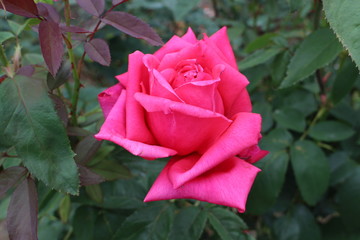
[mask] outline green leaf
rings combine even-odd
[[[0,114],[1,118],[0,125],[0,145],[9,146],[15,146],[17,153],[23,161],[24,164],[33,175],[41,180],[52,188],[74,194],[78,193],[79,180],[78,175],[77,168],[73,159],[74,155],[72,151],[64,128],[56,114],[51,101],[48,97],[44,82],[34,79],[30,79],[22,76],[18,76],[13,79],[6,79],[0,86]]]
[[[286,130],[281,128],[277,128],[273,130],[272,130],[268,135],[264,136],[260,143],[260,144],[262,148],[271,152],[273,151],[277,151],[282,150],[288,147],[289,147],[293,140],[293,138],[291,134]]]
[[[90,170],[99,175],[103,177],[107,180],[112,181],[110,180],[115,180],[121,178],[127,178],[131,177],[131,174],[128,168],[116,162],[109,160],[105,160],[91,167]]]
[[[200,1],[198,0],[184,0],[180,1],[174,0],[167,0],[163,2],[171,11],[173,14],[176,21],[180,21],[184,19],[188,13],[198,5]]]
[[[78,240],[93,240],[94,233],[95,227],[96,213],[94,209],[90,207],[86,206],[79,206],[81,207],[77,208],[73,219],[73,224],[75,239]]]
[[[85,188],[86,192],[91,199],[96,202],[100,204],[103,202],[103,197],[102,190],[100,186],[101,185],[95,184],[97,185],[91,185],[85,186]]]
[[[69,195],[65,195],[61,201],[60,204],[58,212],[61,220],[63,223],[67,223],[67,222],[69,218],[71,207],[71,200]]]
[[[272,108],[270,104],[264,101],[265,102],[258,102],[253,105],[253,112],[261,114],[263,120],[262,121],[262,132],[265,132],[271,128],[273,124],[272,113]]]
[[[357,164],[355,161],[351,160],[346,152],[336,152],[329,157],[329,162],[331,171],[330,184],[334,185],[342,183],[349,177],[353,174],[353,172],[356,168]]]
[[[284,50],[281,48],[269,48],[271,49],[264,50],[262,49],[255,52],[241,61],[238,65],[239,69],[242,71],[249,68],[262,64],[266,62]]]
[[[359,76],[359,72],[356,66],[353,62],[348,62],[339,72],[336,77],[331,92],[330,97],[333,103],[336,104],[342,100],[351,90],[352,88]]]
[[[309,131],[309,135],[313,138],[317,140],[324,141],[333,142],[345,140],[355,134],[355,132],[352,128],[347,125],[337,121],[322,121],[311,127]]]
[[[315,205],[320,199],[327,189],[329,184],[330,172],[329,165],[325,155],[321,149],[311,141],[301,140],[296,142],[291,148],[291,161],[296,181],[303,199],[310,205]]]
[[[358,27],[360,24],[360,19],[358,16],[360,9],[360,2],[356,1],[348,0],[324,0],[323,5],[326,17],[330,24],[330,27],[333,29],[345,48],[348,50],[350,55],[360,70],[360,46],[358,42],[360,35],[360,30]]]
[[[302,205],[298,205],[293,209],[292,214],[294,219],[298,222],[300,229],[298,240],[310,240],[308,239],[315,240],[321,240],[321,234],[320,229],[316,222],[313,214],[309,209]]]
[[[175,217],[173,226],[168,239],[175,240],[179,240],[188,239],[195,240],[199,239],[201,235],[204,230],[207,219],[207,213],[196,207],[191,206],[186,208],[181,209],[176,215]]]
[[[0,44],[1,44],[7,40],[12,38],[15,36],[10,32],[1,31],[0,34]]]
[[[13,33],[17,36],[23,31],[26,26],[26,23],[22,24],[18,24],[18,23],[11,20],[8,20],[8,23]]]
[[[217,233],[218,233],[222,240],[243,239],[248,239],[251,237],[247,235],[243,231],[247,229],[246,223],[236,214],[230,211],[223,208],[216,207],[209,210],[208,216],[210,223],[214,228]]]
[[[174,216],[174,207],[168,203],[163,204],[157,203],[151,203],[147,207],[139,209],[136,211],[125,220],[121,226],[117,231],[112,240],[159,240],[168,239],[169,234],[171,229]]]
[[[245,48],[245,52],[250,53],[254,51],[265,47],[271,44],[274,37],[278,36],[278,34],[276,33],[267,33],[257,38],[253,41],[248,44]]]
[[[284,151],[280,151],[278,152],[271,152],[268,156],[257,163],[256,166],[263,170],[257,175],[257,176],[253,185],[248,199],[246,208],[248,213],[255,214],[260,214],[264,213],[273,205],[274,205],[279,195],[284,183],[286,171],[288,166],[289,158],[288,154]]]
[[[345,226],[352,230],[360,230],[360,220],[359,222],[360,210],[359,206],[360,198],[360,166],[358,166],[354,172],[351,177],[348,178],[340,188],[337,196],[338,198],[338,202],[340,215],[343,221]]]
[[[287,67],[289,63],[291,58],[291,53],[290,55],[289,51],[284,51],[284,52],[276,56],[271,64],[270,68],[271,72],[272,83],[274,87],[278,87],[283,79],[284,79],[286,73]]]
[[[295,109],[285,107],[287,108],[279,109],[274,111],[274,118],[278,124],[282,127],[293,130],[299,132],[303,132],[305,128],[306,125],[305,120],[305,116],[299,111]]]
[[[290,216],[283,216],[275,221],[274,226],[274,230],[276,238],[274,239],[279,240],[298,240],[298,236],[300,232],[300,228],[299,224],[295,219]]]
[[[280,86],[280,88],[283,88],[291,86],[304,79],[314,73],[316,69],[326,66],[329,63],[334,60],[337,55],[342,51],[342,47],[331,30],[326,28],[315,31],[307,37],[306,37],[297,49],[288,66],[286,78],[283,81]]]
[[[146,194],[146,189],[133,179],[125,180],[121,179],[113,182],[106,182],[101,185],[104,196],[104,201],[102,207],[113,209],[136,209],[144,206],[143,200]]]

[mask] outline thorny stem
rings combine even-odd
[[[77,109],[77,105],[79,97],[79,93],[81,84],[80,82],[80,78],[77,67],[76,66],[75,58],[72,47],[71,40],[71,34],[72,33],[68,32],[66,38],[67,36],[67,39],[70,44],[66,44],[68,51],[68,53],[72,68],[72,73],[74,81],[74,85],[73,92],[71,100],[71,122],[73,126],[77,126],[77,114],[76,116]],[[70,22],[71,16],[69,0],[64,0],[65,6],[64,12],[66,21],[66,26],[70,26]]]

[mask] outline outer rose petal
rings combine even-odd
[[[115,78],[123,85],[121,86],[127,87],[128,78],[128,74],[127,72],[116,76]]]
[[[147,121],[152,132],[160,145],[176,150],[179,155],[185,155],[196,151],[201,152],[208,148],[218,137],[231,124],[231,120],[227,119],[221,114],[194,106],[179,102],[175,102],[168,99],[161,98],[140,93],[136,93],[135,97],[139,102],[147,111]]]
[[[171,53],[176,52],[184,48],[188,47],[192,45],[193,44],[177,36],[173,36],[170,40],[157,51],[153,54],[156,57],[160,60],[167,54]]]
[[[147,126],[145,122],[145,112],[143,108],[134,98],[134,94],[138,92],[142,92],[141,85],[144,79],[148,79],[149,77],[148,71],[143,63],[143,59],[144,54],[138,51],[137,51],[129,55],[129,61],[128,78],[132,80],[128,82],[127,86],[126,109],[125,107],[126,115],[126,138],[131,140],[138,141],[144,143],[151,144],[155,144],[155,141]]]
[[[210,41],[214,43],[217,47],[223,54],[228,63],[236,69],[238,69],[236,62],[235,56],[230,43],[227,33],[227,28],[225,27],[223,27],[211,36],[208,40],[210,43]]]
[[[98,100],[102,109],[103,113],[105,117],[106,118],[118,99],[123,89],[122,85],[119,83],[109,88],[102,92],[98,95]]]
[[[169,178],[173,184],[173,188],[178,188],[186,184],[197,177],[212,169],[217,169],[219,164],[234,156],[238,155],[246,149],[258,143],[261,127],[261,117],[259,114],[251,113],[238,113],[235,118],[234,121],[230,126],[202,156],[194,165],[187,169],[182,168],[182,171],[176,170],[175,171],[169,170]],[[177,162],[170,167],[173,168],[178,169]]]
[[[242,74],[236,69],[235,69],[226,62],[222,60],[216,52],[204,42],[200,42],[202,50],[202,57],[200,64],[209,68],[213,68],[218,65],[221,64],[225,66],[225,70],[221,73],[221,81],[218,88],[219,91],[224,103],[225,112],[225,116],[231,118],[235,113],[242,112],[251,112],[252,107],[251,102],[246,90],[246,87],[249,83],[246,77]]]
[[[175,190],[168,176],[172,171],[181,170],[181,168],[187,168],[195,164],[199,160],[200,156],[194,154],[182,159],[179,157],[172,158],[162,171],[158,177],[145,198],[145,202],[171,199],[186,198],[195,199],[208,202],[232,207],[236,208],[241,212],[245,211],[246,200],[254,180],[260,169],[238,158],[234,157],[228,159],[212,170],[205,173],[191,180],[181,187],[176,189]],[[176,169],[172,166],[176,163],[177,167]]]
[[[194,33],[190,27],[189,27],[185,35],[181,37],[182,39],[187,41],[188,42],[194,44],[198,42],[198,41]]]
[[[113,106],[110,112],[109,112],[105,121],[101,128],[100,132],[94,136],[99,140],[108,140],[118,144],[122,146],[129,151],[135,155],[138,155],[143,157],[149,159],[161,158],[171,156],[176,154],[176,151],[164,147],[151,145],[135,141],[130,140],[125,138],[125,118],[126,112],[125,114],[126,91],[122,89],[121,93],[116,102]]]

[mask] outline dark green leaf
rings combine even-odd
[[[255,103],[253,107],[253,112],[261,114],[263,120],[262,121],[262,131],[265,132],[271,128],[273,124],[272,113],[272,108],[270,104],[266,102],[257,102],[259,103]]]
[[[207,220],[207,213],[196,207],[191,206],[180,210],[175,216],[174,223],[168,239],[175,240],[179,240],[188,239],[195,240],[199,239],[201,235],[204,230],[205,224]]]
[[[264,136],[260,143],[261,147],[271,152],[271,151],[275,151],[282,150],[288,147],[289,147],[293,140],[293,138],[291,134],[286,130],[281,128],[277,128],[273,130],[267,134],[269,135]]]
[[[343,221],[345,226],[346,226],[350,229],[359,231],[360,227],[360,220],[359,222],[360,210],[359,206],[360,198],[360,167],[358,166],[351,176],[345,181],[340,188],[337,196],[338,198],[339,209],[340,215]]]
[[[246,207],[248,212],[252,214],[260,214],[266,212],[268,208],[275,204],[275,202],[278,197],[283,186],[284,181],[289,159],[288,155],[284,150],[279,152],[272,152],[265,158],[260,161],[256,164],[262,170],[257,176],[250,192]]]
[[[295,208],[292,212],[293,218],[298,222],[300,229],[298,240],[310,240],[308,239],[315,240],[320,240],[322,239],[321,234],[319,227],[316,222],[314,216],[312,212],[304,206],[303,205],[299,205],[295,207]]]
[[[248,44],[244,50],[246,51],[244,52],[250,53],[254,51],[265,47],[271,44],[272,43],[272,39],[278,35],[277,33],[267,33],[257,38],[253,41]]]
[[[146,189],[133,179],[125,180],[121,179],[114,182],[106,182],[102,184],[102,188],[104,195],[104,200],[103,207],[113,209],[134,209],[139,208],[144,206],[143,200],[146,194]]]
[[[168,0],[163,3],[168,7],[169,7],[173,14],[176,21],[179,21],[183,20],[186,15],[199,4],[200,1],[198,0],[185,0],[179,1],[175,0]]]
[[[305,116],[299,111],[295,109],[291,108],[282,108],[284,109],[279,109],[274,111],[274,118],[278,124],[282,127],[293,130],[299,132],[300,132],[304,131],[306,123],[305,122]]]
[[[276,238],[274,239],[279,240],[299,240],[300,227],[298,222],[293,218],[290,216],[283,216],[275,221],[274,226],[274,230]]]
[[[236,214],[230,211],[223,208],[216,207],[209,210],[208,214],[208,218],[211,224],[216,231],[218,233],[222,240],[243,239],[248,239],[249,237],[243,230],[247,230],[247,226],[245,222]]]
[[[349,93],[359,76],[359,71],[354,63],[350,61],[348,61],[348,63],[339,71],[337,75],[331,91],[330,98],[331,98],[333,103],[336,104],[341,100]]]
[[[330,172],[329,165],[325,156],[322,150],[316,145],[312,141],[300,140],[295,143],[291,148],[291,161],[296,181],[303,199],[310,205],[315,205],[320,199],[327,189],[329,184]]]
[[[284,79],[286,73],[287,67],[289,63],[291,58],[291,53],[290,55],[289,51],[284,51],[284,52],[276,56],[271,64],[270,70],[271,68],[271,74],[272,82],[274,87],[278,87],[283,79]]]
[[[112,240],[159,240],[168,239],[169,234],[171,230],[172,225],[174,216],[174,210],[173,206],[168,203],[163,204],[159,203],[152,203],[147,206],[136,211],[128,217],[118,230]]]
[[[360,47],[358,41],[360,35],[360,31],[358,27],[360,24],[360,20],[358,17],[358,13],[360,10],[360,4],[358,1],[346,0],[324,0],[323,4],[326,17],[329,22],[331,27],[335,32],[337,36],[348,51],[350,55],[356,63],[359,68],[360,66]]]
[[[347,139],[353,135],[355,134],[355,132],[352,128],[347,125],[340,122],[334,121],[324,121],[318,123],[312,127],[311,127],[309,131],[309,135],[313,138],[317,140],[323,141],[334,142],[343,140]]]
[[[94,233],[95,227],[96,213],[93,208],[86,206],[80,206],[76,211],[73,219],[73,223],[75,239],[78,240],[93,240]]]
[[[107,160],[105,160],[91,167],[90,170],[99,175],[103,177],[107,180],[112,181],[110,180],[115,180],[121,178],[127,178],[131,177],[131,173],[130,173],[129,169],[124,166],[113,161]]]
[[[345,152],[336,152],[330,156],[329,160],[331,171],[330,183],[331,185],[335,185],[344,182],[348,177],[352,175],[354,170],[356,169],[357,163],[349,158],[348,154]]]
[[[91,199],[97,203],[101,204],[103,201],[103,195],[101,187],[97,184],[98,185],[91,185],[85,186],[85,188],[86,192]]]
[[[279,87],[284,88],[293,85],[309,76],[314,73],[316,69],[323,67],[332,61],[341,52],[342,48],[336,37],[330,29],[324,28],[325,29],[320,29],[314,32],[304,39],[295,53],[291,60],[287,70],[287,75]]]
[[[269,48],[271,49],[264,50],[262,49],[255,52],[241,61],[238,65],[239,69],[242,71],[244,70],[264,63],[271,59],[273,57],[280,53],[280,52],[284,50],[280,48]]]
[[[0,123],[0,145],[11,146],[15,146],[17,152],[24,164],[33,175],[41,180],[52,188],[73,194],[77,194],[79,182],[77,170],[75,163],[73,159],[74,154],[71,150],[64,128],[54,110],[52,103],[47,94],[46,88],[44,83],[36,79],[31,79],[21,76],[15,78],[5,80],[0,86],[0,115],[2,119]]]

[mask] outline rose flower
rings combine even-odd
[[[197,40],[191,28],[183,37],[174,36],[161,48],[153,54],[144,54],[138,51],[129,55],[128,72],[118,76],[119,83],[99,94],[99,101],[105,116],[105,121],[100,131],[95,137],[100,140],[109,140],[123,147],[132,153],[148,160],[172,156],[147,194],[145,201],[152,201],[183,198],[195,199],[237,208],[240,212],[244,212],[247,197],[256,175],[260,170],[251,164],[266,156],[267,152],[258,148],[261,126],[261,115],[252,112],[252,107],[246,87],[249,81],[238,70],[234,55],[224,27],[210,37],[204,36],[203,40]]]

